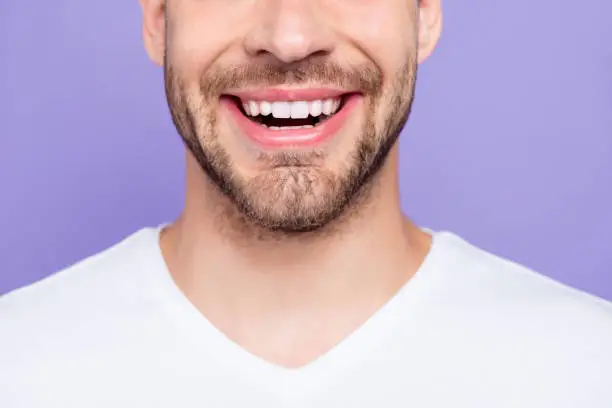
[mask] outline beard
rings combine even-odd
[[[172,119],[184,143],[210,181],[225,198],[225,214],[237,214],[243,225],[255,226],[265,232],[286,235],[318,231],[355,209],[364,201],[371,189],[375,176],[379,173],[409,116],[413,100],[417,66],[414,58],[410,58],[397,72],[384,92],[382,72],[372,65],[355,66],[348,69],[317,56],[297,65],[254,64],[210,69],[201,78],[196,92],[190,92],[167,52],[164,62],[164,75],[166,95]],[[282,85],[303,85],[313,83],[360,91],[366,108],[362,129],[356,137],[352,151],[342,161],[340,168],[333,171],[324,164],[330,152],[315,149],[305,152],[276,151],[258,153],[256,160],[261,171],[250,177],[241,175],[231,155],[223,145],[217,123],[216,108],[219,104],[219,99],[225,90],[249,87],[270,87]],[[378,130],[375,118],[380,109],[384,113],[383,124]]]

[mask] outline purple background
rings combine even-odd
[[[553,278],[612,300],[612,47],[611,0],[594,0],[584,3],[573,0],[507,1],[462,0],[445,2],[445,28],[442,41],[434,57],[421,68],[414,113],[401,139],[403,208],[421,225],[454,231],[483,248],[526,265]],[[42,1],[0,0],[0,236],[0,293],[28,284],[114,243],[143,226],[171,220],[180,212],[183,198],[183,148],[169,119],[163,93],[161,70],[148,62],[140,38],[140,11],[136,0],[74,1]]]

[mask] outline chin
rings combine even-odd
[[[288,166],[274,168],[258,172],[256,176],[244,177],[234,174],[231,184],[223,184],[222,189],[234,205],[243,219],[263,230],[290,233],[298,233],[319,230],[328,224],[342,213],[348,203],[347,178],[335,173],[324,167],[312,166]]]

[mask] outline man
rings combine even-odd
[[[184,212],[173,224],[143,229],[109,249],[36,284],[0,298],[0,406],[4,408],[65,407],[562,407],[612,407],[612,305],[480,250],[452,233],[420,229],[401,212],[398,195],[398,136],[410,113],[418,65],[432,53],[441,32],[441,0],[238,0],[142,0],[144,44],[152,60],[164,68],[167,97],[174,123],[186,146],[187,188]]]

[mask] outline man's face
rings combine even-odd
[[[413,94],[417,63],[417,30],[418,8],[416,0],[169,0],[166,5],[164,69],[167,95],[173,119],[185,143],[204,171],[247,219],[266,229],[290,233],[315,230],[324,226],[349,209],[368,188],[383,164],[409,114]]]

